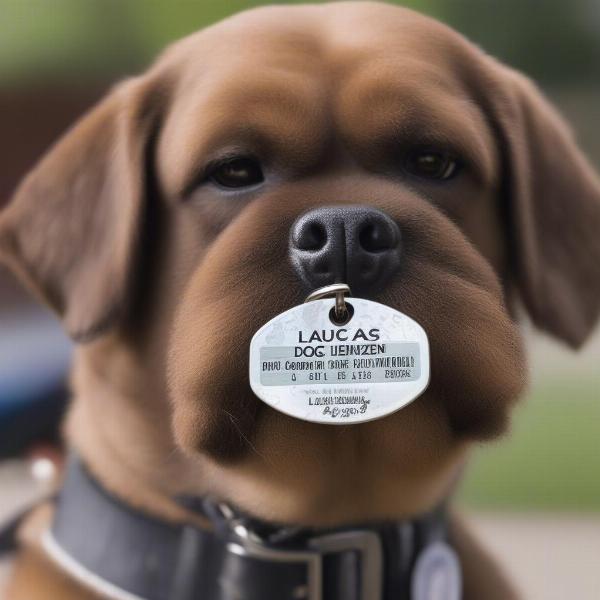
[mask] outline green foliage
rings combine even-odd
[[[445,3],[445,21],[490,52],[509,64],[541,80],[555,83],[595,81],[600,84],[600,6],[597,0],[505,0],[452,0]]]
[[[246,0],[0,0],[0,82],[46,77],[50,79],[63,78],[86,80],[119,76],[139,69],[169,42],[240,10],[269,2]],[[497,56],[537,77],[553,82],[600,80],[600,71],[597,67],[600,56],[600,11],[595,0],[503,0],[406,0],[398,3],[417,9],[449,23]]]
[[[469,471],[462,492],[462,498],[468,506],[485,509],[511,509],[593,511],[600,511],[600,377],[591,377],[586,381],[572,381],[550,382],[539,387],[516,411],[511,436],[479,450]]]

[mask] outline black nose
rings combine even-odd
[[[290,258],[298,274],[307,287],[311,290],[335,283],[347,283],[355,295],[382,287],[400,265],[400,230],[394,221],[382,211],[370,207],[353,205],[336,207],[323,207],[311,210],[299,217],[292,227],[290,238]]]

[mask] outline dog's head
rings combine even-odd
[[[60,315],[72,337],[88,344],[90,361],[107,338],[135,353],[145,378],[160,391],[167,378],[174,436],[179,446],[249,480],[272,483],[271,489],[317,494],[329,486],[379,486],[384,479],[398,481],[403,493],[437,498],[452,477],[466,440],[498,434],[524,382],[524,362],[513,302],[518,294],[536,326],[577,347],[591,330],[600,309],[600,185],[559,117],[529,81],[493,60],[447,27],[408,10],[372,3],[337,3],[322,6],[258,9],[235,17],[174,44],[145,75],[122,83],[53,148],[24,181],[0,222],[1,252],[28,284]],[[427,392],[410,406],[379,421],[344,427],[308,424],[275,412],[253,396],[248,383],[248,346],[254,332],[275,315],[302,302],[308,291],[334,281],[349,282],[355,294],[398,308],[424,326],[431,344],[432,378]]]

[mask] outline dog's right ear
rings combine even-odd
[[[147,148],[155,130],[164,94],[157,91],[157,83],[143,77],[124,81],[74,126],[42,159],[23,181],[8,206],[0,216],[0,256],[36,295],[51,307],[62,319],[69,334],[75,339],[84,341],[104,332],[117,321],[125,307],[142,219]]]

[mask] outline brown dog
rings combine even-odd
[[[74,398],[66,426],[68,441],[102,485],[131,506],[171,522],[205,522],[173,499],[182,496],[214,496],[266,521],[325,527],[369,521],[410,519],[432,509],[452,493],[473,441],[503,433],[511,406],[523,390],[526,370],[514,308],[519,297],[536,326],[577,348],[587,338],[600,312],[600,184],[561,120],[530,81],[495,61],[446,26],[411,11],[379,3],[339,3],[321,6],[269,7],[245,12],[172,45],[146,74],[121,83],[55,146],[25,180],[0,220],[0,245],[3,258],[58,315],[79,346],[73,377]],[[401,232],[401,266],[372,287],[356,272],[347,273],[366,296],[407,313],[425,327],[431,343],[432,380],[425,394],[406,408],[378,421],[339,427],[303,422],[274,411],[252,395],[247,378],[249,341],[256,330],[275,315],[302,302],[308,289],[288,259],[290,231],[298,217],[322,206],[345,207],[351,205],[375,207],[389,216]],[[24,545],[12,585],[11,599],[92,598],[95,594],[60,571],[39,548],[38,535],[49,523],[50,510],[33,516],[23,530]],[[450,531],[462,564],[465,598],[511,598],[516,594],[486,553],[453,516]]]

